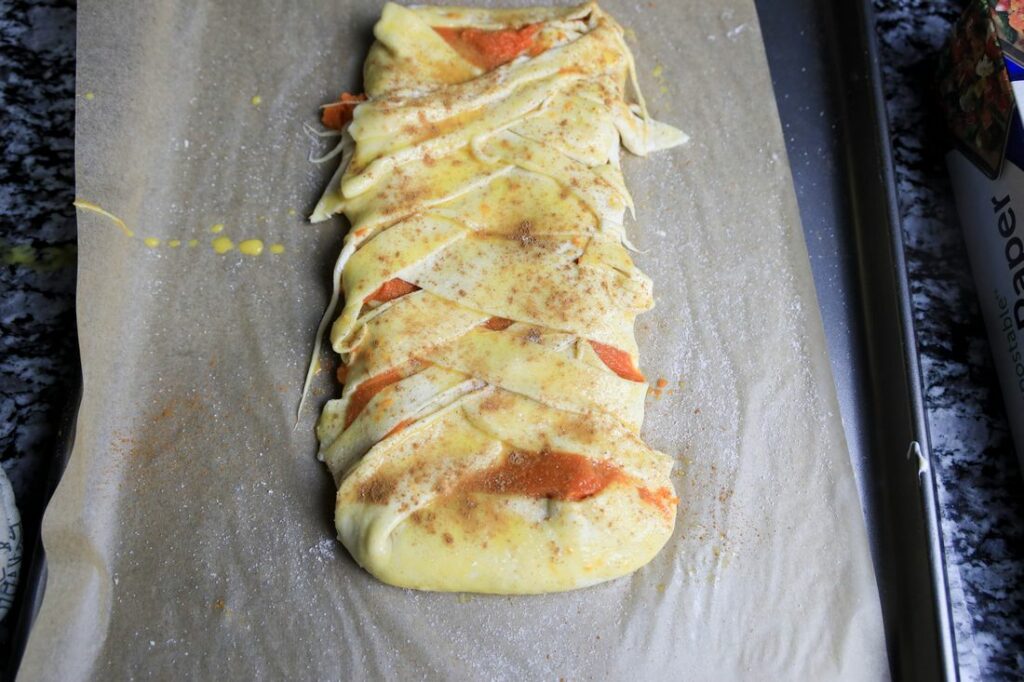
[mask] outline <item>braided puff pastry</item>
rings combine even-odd
[[[592,2],[575,7],[498,10],[388,5],[384,7],[364,70],[366,101],[342,98],[354,111],[343,129],[341,165],[311,218],[318,221],[340,212],[352,223],[336,271],[345,302],[330,331],[331,344],[342,360],[343,395],[327,403],[317,427],[322,457],[338,482],[335,519],[340,539],[360,565],[385,583],[419,589],[513,594],[575,589],[628,574],[654,558],[674,529],[676,501],[670,477],[671,458],[646,446],[640,436],[647,385],[639,371],[633,319],[653,305],[651,282],[629,258],[622,219],[632,204],[619,165],[620,144],[639,155],[683,143],[685,134],[649,118],[642,100],[627,102],[627,79],[636,75],[621,27]]]

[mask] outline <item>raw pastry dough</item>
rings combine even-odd
[[[634,66],[620,26],[593,3],[567,8],[505,10],[388,5],[383,10],[365,67],[366,96],[342,136],[342,164],[311,218],[318,221],[343,212],[352,223],[337,267],[345,303],[331,330],[331,344],[344,363],[342,398],[328,402],[317,427],[322,456],[339,484],[335,520],[340,539],[359,563],[383,582],[418,589],[504,593],[537,593],[582,587],[630,573],[651,560],[673,531],[676,503],[667,456],[646,446],[639,436],[647,385],[638,370],[634,317],[653,306],[650,280],[634,266],[625,248],[624,213],[632,204],[619,167],[620,142],[639,155],[685,142],[684,133],[648,118],[642,99],[629,104],[625,91]]]

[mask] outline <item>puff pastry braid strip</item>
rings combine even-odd
[[[622,221],[632,202],[619,166],[620,143],[639,155],[685,142],[682,132],[649,119],[643,101],[626,101],[633,64],[620,27],[594,3],[567,8],[494,10],[387,5],[383,11],[363,73],[368,100],[358,105],[342,140],[343,161],[311,218],[318,221],[342,212],[351,224],[338,265],[344,301],[329,337],[344,366],[341,398],[327,402],[317,428],[322,456],[338,483],[335,518],[340,539],[360,565],[384,582],[417,589],[531,594],[576,588],[628,574],[652,559],[673,532],[676,503],[667,456],[648,447],[639,436],[647,385],[639,371],[633,319],[653,305],[651,281],[632,264]],[[502,65],[484,64],[473,45],[512,50]]]

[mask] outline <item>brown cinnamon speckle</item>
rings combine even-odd
[[[396,486],[396,481],[392,478],[378,474],[361,484],[358,489],[357,496],[360,501],[372,504],[386,504],[390,497],[395,492]]]

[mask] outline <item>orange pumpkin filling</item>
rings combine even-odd
[[[384,303],[420,289],[417,285],[408,282],[399,278],[394,278],[385,282],[376,290],[364,298],[364,303],[373,302]]]
[[[590,344],[602,362],[620,377],[627,380],[637,382],[645,382],[645,377],[635,366],[629,354],[617,348],[591,340]]]
[[[523,54],[531,51],[534,46],[535,37],[540,28],[540,24],[532,24],[516,29],[485,30],[473,28],[434,27],[434,30],[455,50],[468,61],[485,70],[489,71],[510,61]]]
[[[553,451],[532,452],[514,451],[501,464],[471,476],[459,486],[463,491],[515,495],[571,501],[578,501],[597,494],[614,481],[626,478],[621,469],[609,463],[596,461],[578,454]]]

